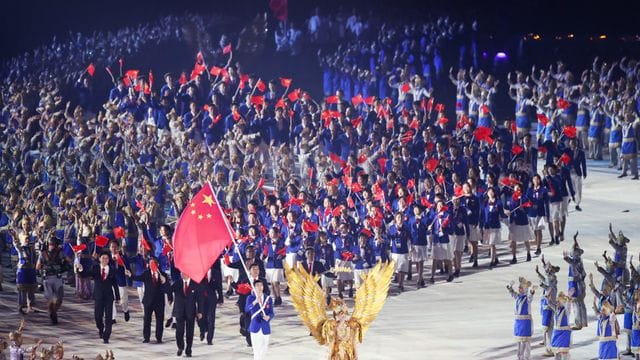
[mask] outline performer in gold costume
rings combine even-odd
[[[350,317],[346,303],[342,299],[333,298],[327,306],[324,293],[318,284],[319,277],[311,275],[302,266],[294,270],[285,264],[288,285],[294,306],[303,322],[309,329],[320,345],[328,345],[330,350],[328,360],[357,360],[356,343],[361,342],[368,328],[384,305],[394,271],[394,262],[379,263],[367,273],[363,274],[361,286],[356,292],[354,310]],[[333,319],[329,319],[327,315],[327,307],[333,311]]]

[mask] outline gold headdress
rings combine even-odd
[[[523,277],[519,277],[519,285],[524,288],[527,289],[531,287],[532,283],[525,278]]]

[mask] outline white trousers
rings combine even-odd
[[[269,345],[269,341],[270,335],[266,335],[262,333],[262,330],[260,330],[256,333],[252,332],[250,333],[254,357],[252,358],[255,360],[261,360],[266,359],[266,355],[268,350]]]
[[[139,300],[141,307],[143,307],[143,303],[142,302],[144,294],[144,285],[141,286],[137,287],[136,288],[137,292],[139,299]]]
[[[576,206],[579,206],[581,202],[582,194],[582,177],[577,175],[576,174],[572,172],[571,175],[572,186],[573,186],[575,193],[575,200]]]
[[[530,360],[531,345],[530,341],[525,341],[527,342],[518,342],[518,350],[517,359],[520,360]]]
[[[119,290],[121,302],[121,308],[123,312],[128,312],[128,296],[127,287],[119,287]],[[116,301],[114,301],[113,304],[113,316],[112,314],[113,319],[116,319],[116,312],[117,314],[116,307]]]

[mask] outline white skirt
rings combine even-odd
[[[294,268],[295,268],[294,263],[295,263],[297,258],[297,254],[295,253],[286,253],[285,260],[289,267]]]
[[[560,202],[553,202],[549,204],[550,214],[550,221],[560,221],[562,216],[562,207],[563,201],[558,201]]]
[[[472,242],[477,243],[480,239],[480,231],[478,226],[476,225],[469,225],[469,241]]]
[[[334,286],[334,279],[327,276],[323,274],[321,277],[321,285],[323,289],[330,288]]]
[[[231,268],[224,264],[224,263],[220,266],[222,266],[222,273],[224,278],[228,277],[232,277],[233,281],[237,283],[239,276],[239,270],[237,269]]]
[[[411,245],[410,254],[410,259],[411,261],[416,262],[426,261],[428,257],[427,253],[428,251],[428,246],[426,245]]]
[[[336,268],[337,268],[335,273],[337,277],[338,280],[347,281],[354,280],[353,264],[351,261],[337,260],[336,261]]]
[[[453,251],[456,252],[463,252],[466,241],[466,236],[464,235],[454,235],[454,242]]]
[[[434,243],[433,246],[433,254],[434,260],[450,260],[452,255],[450,243]]]
[[[268,283],[280,282],[284,282],[284,271],[283,269],[271,268],[267,268],[266,270],[265,268],[266,275],[266,279]]]
[[[544,217],[542,216],[539,216],[535,217],[529,217],[529,224],[532,231],[539,231],[545,229],[545,226],[546,222]]]
[[[523,242],[530,241],[532,237],[531,234],[530,227],[527,225],[522,225],[510,224],[509,229],[511,241],[516,242]]]
[[[395,263],[395,272],[408,272],[410,263],[409,260],[409,254],[401,254],[391,253],[391,258]]]
[[[501,242],[501,229],[484,229],[484,241],[489,245],[495,245]]]

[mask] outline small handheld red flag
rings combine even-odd
[[[549,118],[544,114],[538,114],[537,117],[538,121],[542,123],[543,126],[547,126],[548,122],[549,122]]]
[[[352,104],[357,107],[357,106],[361,104],[364,100],[361,94],[359,94],[351,98],[352,101]]]
[[[372,105],[375,100],[375,96],[370,96],[364,99],[364,103],[367,105]]]
[[[571,157],[566,153],[564,153],[559,159],[565,166],[569,165],[571,161]]]
[[[523,152],[523,148],[519,145],[518,144],[514,144],[512,147],[511,152],[514,156],[516,156]]]
[[[281,85],[286,88],[290,87],[292,80],[293,79],[287,78],[282,78],[281,76],[280,81]]]
[[[260,179],[257,185],[257,188],[260,189],[264,187],[265,182],[264,178],[260,178]]]
[[[93,64],[94,63],[90,63],[87,68],[86,70],[88,74],[92,77],[93,77],[95,72],[95,68]]]
[[[294,102],[298,100],[300,96],[300,89],[297,89],[291,92],[287,95],[288,99],[292,102]]]
[[[402,91],[400,92],[407,93],[411,90],[411,88],[410,84],[405,82],[401,87],[400,89]]]
[[[87,249],[87,245],[85,244],[81,244],[79,245],[73,246],[73,245],[71,246],[74,253],[77,253]]]
[[[307,232],[318,232],[319,228],[319,225],[309,220],[304,220],[302,226],[303,230]]]
[[[109,240],[110,239],[106,237],[101,235],[97,235],[95,238],[95,242],[96,246],[103,247],[104,247],[108,244]]]
[[[572,139],[577,137],[577,131],[576,127],[572,126],[564,126],[562,131],[565,136]]]
[[[256,83],[255,87],[260,91],[264,93],[266,90],[266,86],[264,82],[260,79],[256,82]]]
[[[222,52],[226,55],[227,54],[231,53],[232,51],[232,46],[230,42],[229,44],[224,47]]]
[[[438,165],[438,160],[436,159],[428,159],[425,165],[426,169],[430,172],[434,172],[436,168]]]
[[[334,95],[333,95],[326,97],[326,103],[329,104],[337,104],[339,101],[338,97]]]
[[[125,232],[124,228],[120,227],[117,227],[113,229],[113,231],[114,237],[117,239],[121,239],[125,238]]]

